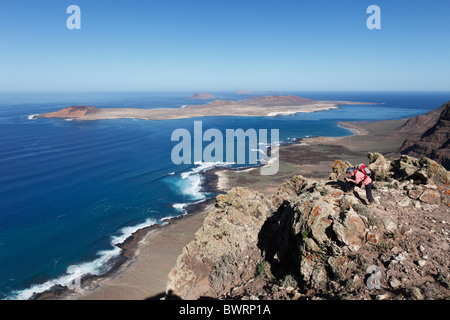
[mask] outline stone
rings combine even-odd
[[[423,300],[424,298],[420,289],[416,287],[406,288],[405,292],[407,296],[414,300]]]
[[[349,258],[346,256],[335,257],[331,256],[327,261],[333,273],[336,280],[342,281],[347,280],[350,278],[351,274],[349,271],[349,267],[350,263]]]
[[[358,215],[358,214],[351,209],[351,210],[346,213],[344,218],[342,222],[335,221],[332,226],[332,228],[337,237],[337,239],[348,246],[350,250],[354,251],[358,250],[364,238],[365,232],[365,225],[361,218]]]
[[[439,192],[433,190],[427,189],[420,195],[419,200],[427,204],[435,205],[439,204],[441,200]]]
[[[368,167],[372,172],[372,178],[375,180],[381,181],[385,181],[389,180],[389,172],[391,168],[391,163],[385,159],[385,158],[382,154],[375,152],[370,152],[368,153],[369,163]]]
[[[379,238],[377,234],[370,232],[369,231],[366,235],[366,239],[367,243],[371,244],[372,245],[377,245],[379,242]]]
[[[425,260],[418,260],[417,263],[420,267],[424,267],[426,265],[427,261]]]
[[[342,177],[346,174],[346,170],[350,167],[354,167],[353,166],[350,162],[346,161],[337,160],[333,163],[332,167],[332,171],[333,171],[329,178],[330,180],[334,180],[338,179]]]
[[[305,249],[310,252],[319,252],[321,250],[319,246],[317,244],[312,238],[307,238],[305,241]]]
[[[388,219],[387,219],[383,221],[384,226],[386,231],[391,233],[395,233],[397,230],[398,229],[397,224],[392,221]]]
[[[389,285],[394,289],[398,289],[401,285],[401,281],[397,280],[399,279],[391,278],[389,281]]]
[[[217,196],[215,207],[204,220],[203,227],[197,231],[195,240],[189,243],[177,260],[176,265],[170,272],[166,291],[185,299],[197,299],[202,296],[216,296],[222,292],[229,292],[240,283],[250,280],[254,274],[254,270],[247,265],[256,265],[263,259],[262,252],[257,248],[259,241],[258,235],[262,226],[271,213],[275,211],[271,197],[267,197],[255,191],[245,188],[237,187],[232,189],[226,194]]]
[[[412,189],[408,191],[408,195],[411,199],[415,199],[414,200],[419,198],[419,197],[423,192],[423,190],[417,189]]]

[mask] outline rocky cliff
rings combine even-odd
[[[427,156],[441,163],[446,169],[450,169],[450,148],[449,144],[450,140],[450,102],[448,102],[435,111],[439,111],[436,121],[434,114],[422,116],[418,116],[420,119],[413,118],[409,121],[414,121],[419,122],[411,127],[423,128],[422,135],[417,139],[407,139],[401,147],[401,153],[417,157]],[[435,120],[429,124],[430,121],[424,121],[427,120]]]
[[[350,162],[335,161],[329,179],[319,181],[296,176],[280,185],[276,194],[265,195],[246,188],[237,187],[217,197],[215,207],[209,214],[194,240],[183,251],[169,275],[167,290],[171,297],[176,296],[186,299],[198,299],[203,297],[225,299],[438,299],[450,297],[449,254],[450,173],[434,161],[427,158],[419,159],[403,155],[400,159],[387,160],[379,153],[369,153],[369,167],[373,170],[375,205],[365,206],[365,190],[357,188],[355,192],[348,192],[342,178]]]

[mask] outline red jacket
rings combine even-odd
[[[371,183],[372,181],[372,180],[369,176],[365,176],[361,171],[358,170],[351,173],[354,178],[354,179],[356,182],[356,184],[358,184],[362,181],[361,186],[365,186]]]

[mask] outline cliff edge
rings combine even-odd
[[[209,214],[192,242],[184,248],[169,276],[166,300],[176,296],[185,299],[215,298],[220,299],[442,299],[450,296],[449,243],[450,172],[429,158],[419,159],[407,156],[389,160],[379,153],[369,153],[369,168],[373,171],[375,204],[367,207],[363,188],[348,192],[342,178],[350,162],[335,161],[329,180],[316,180],[295,176],[281,184],[275,194],[267,195],[245,188],[237,187],[217,197],[215,207]]]
[[[434,114],[428,114],[424,116],[419,116],[411,119],[411,121],[418,117],[421,119],[416,119],[417,125],[415,126],[424,128],[421,136],[417,139],[407,139],[400,149],[401,153],[416,157],[420,157],[427,156],[441,163],[446,169],[450,169],[450,102],[448,102],[438,109],[434,110]],[[427,122],[423,123],[422,119],[429,119],[433,120],[430,126]],[[435,116],[436,112],[438,116]]]

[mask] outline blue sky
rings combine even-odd
[[[116,0],[112,1],[84,0],[0,0],[0,91],[214,91],[244,89],[257,90],[347,90],[389,90],[450,91],[450,0],[357,0],[274,1],[194,0]],[[370,30],[366,27],[367,7],[373,3],[381,8],[381,30]],[[67,7],[74,4],[81,8],[81,30],[70,30],[66,27]]]

